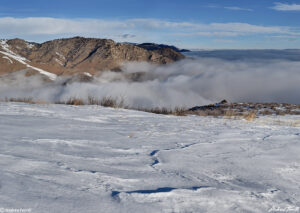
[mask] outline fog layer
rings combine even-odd
[[[280,102],[300,104],[300,61],[274,60],[257,60],[253,61],[241,60],[237,60],[231,61],[213,58],[198,58],[196,59],[186,59],[173,64],[162,66],[157,66],[145,63],[128,63],[123,65],[123,72],[115,72],[107,71],[96,77],[90,82],[78,82],[70,81],[66,83],[69,79],[61,77],[53,82],[46,82],[39,76],[25,77],[25,71],[23,71],[0,77],[0,99],[11,98],[30,98],[47,102],[66,101],[71,98],[79,98],[85,100],[90,96],[100,100],[102,97],[111,97],[119,99],[123,99],[126,105],[133,107],[153,108],[154,107],[191,107],[197,105],[203,105],[218,102],[225,99],[231,102]]]

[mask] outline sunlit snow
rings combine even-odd
[[[190,116],[182,117],[158,115],[128,110],[104,108],[96,106],[33,105],[18,103],[0,103],[0,208],[31,208],[33,212],[82,212],[271,212],[277,210],[288,210],[299,211],[300,201],[300,116],[284,116],[280,117],[268,116],[258,118],[251,122],[241,119],[236,119]]]

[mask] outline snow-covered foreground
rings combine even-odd
[[[181,117],[158,115],[127,110],[119,110],[94,106],[32,105],[17,103],[0,103],[0,208],[16,209],[23,208],[31,208],[33,212],[277,212],[299,212],[300,200],[300,116],[270,117],[262,117],[250,122],[244,120],[193,116]]]

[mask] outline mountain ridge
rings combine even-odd
[[[32,69],[39,72],[38,69],[44,70],[57,76],[64,75],[72,75],[80,73],[88,73],[93,75],[99,72],[107,70],[120,71],[121,67],[124,62],[142,62],[140,61],[156,64],[168,64],[185,58],[185,56],[171,48],[163,48],[152,50],[148,50],[132,44],[118,43],[110,39],[89,38],[79,37],[72,37],[47,41],[43,43],[28,42],[22,39],[2,40],[0,44],[0,74],[3,74],[17,71],[23,69]]]

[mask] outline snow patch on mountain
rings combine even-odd
[[[28,65],[29,60],[16,54],[12,51],[9,49],[9,45],[7,44],[7,40],[1,40],[0,43],[0,45],[4,51],[0,51],[0,53],[1,53],[6,56],[17,61],[22,64],[26,65],[27,67],[37,71],[41,74],[46,76],[52,80],[55,80],[57,77],[58,76],[54,74],[46,71],[42,69],[35,67],[29,64]]]
[[[86,72],[84,72],[84,76],[85,75],[89,77],[93,77],[92,76],[90,73]]]
[[[26,44],[27,48],[31,49],[35,46],[33,44],[29,43],[26,42]]]
[[[57,56],[58,55],[61,59],[65,59],[65,58],[61,53],[55,52]]]
[[[59,59],[55,59],[55,60],[59,65],[63,66],[63,61],[62,63]]]
[[[5,59],[7,59],[12,65],[13,63],[13,62],[9,57],[5,56],[1,57]]]

